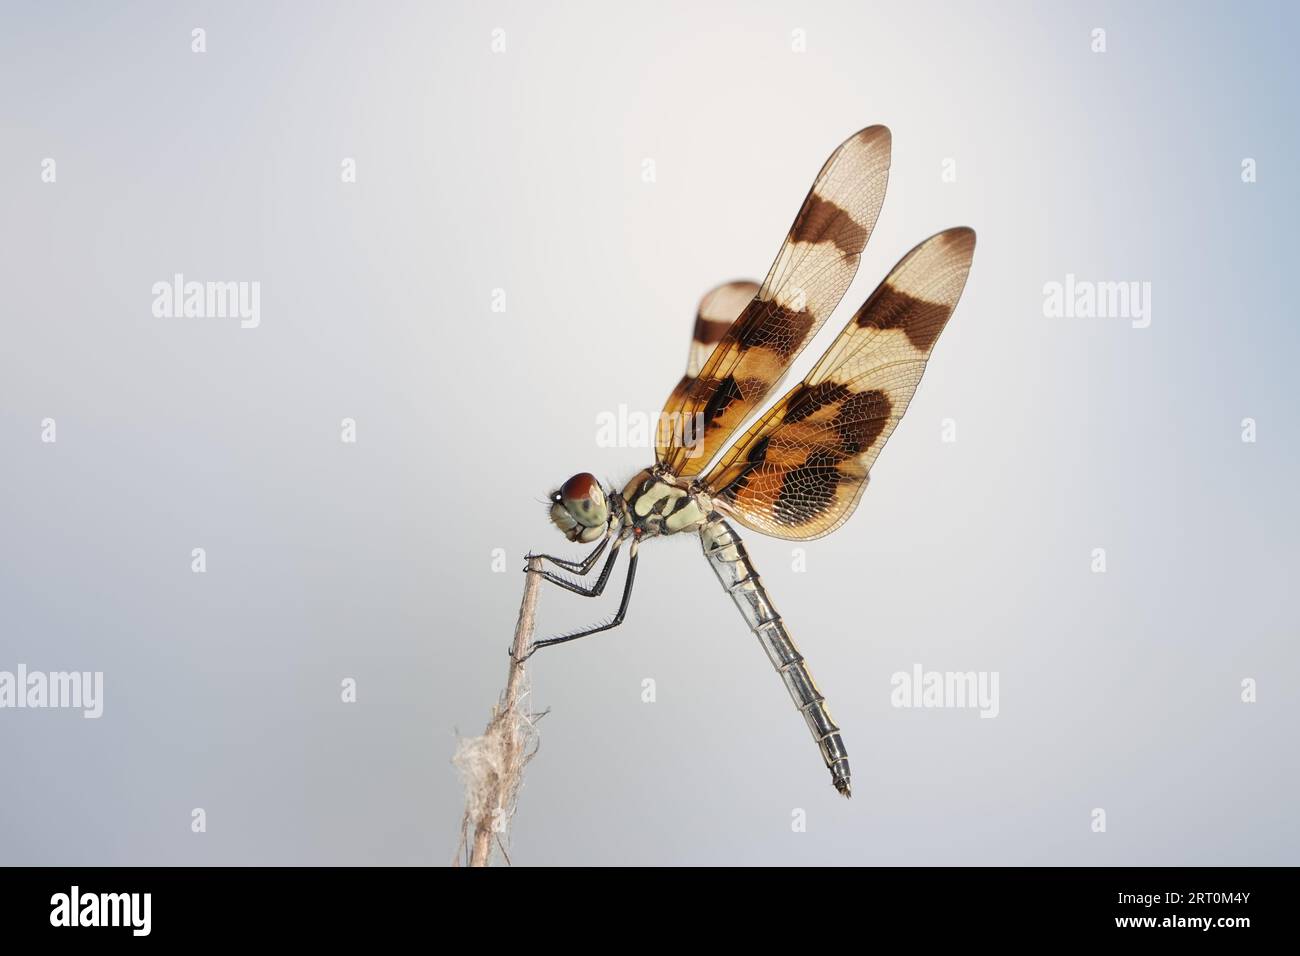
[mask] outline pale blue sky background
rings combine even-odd
[[[745,539],[843,729],[854,765],[854,801],[839,799],[778,679],[689,539],[647,546],[626,626],[534,658],[534,701],[550,710],[521,802],[511,853],[516,863],[1297,864],[1297,396],[1295,10],[1288,4],[786,3],[612,7],[602,4],[4,4],[0,41],[0,262],[6,293],[0,379],[0,669],[103,670],[103,719],[61,711],[0,711],[0,864],[446,863],[455,847],[462,792],[449,762],[457,732],[478,733],[501,686],[526,549],[567,549],[536,500],[576,470],[625,481],[651,452],[596,447],[596,416],[623,403],[653,414],[681,372],[697,296],[723,278],[763,275],[820,163],[854,129],[885,122],[895,136],[890,194],[837,327],[906,249],[943,227],[973,225],[980,243],[964,299],[853,520],[807,550],[807,573],[794,573],[789,543]],[[890,708],[890,674],[923,667],[1000,672],[1000,716]],[[174,275],[261,283],[261,324],[153,317],[151,285]],[[1043,317],[1042,287],[1065,277],[1152,282],[1153,323]],[[612,613],[616,594],[599,603],[544,593],[540,631],[553,634]],[[357,419],[358,443],[339,442],[342,417]],[[358,703],[339,702],[342,678],[358,680]],[[207,810],[208,833],[190,833],[191,808]],[[1258,680],[1258,704],[1238,701],[1245,677]],[[193,547],[207,549],[208,573],[190,573]],[[340,183],[342,158],[356,158],[358,183]],[[1257,159],[1258,183],[1241,183],[1242,157]],[[39,441],[43,418],[57,419],[57,444]],[[1107,53],[1090,52],[1092,28],[1107,29]],[[1092,808],[1107,809],[1107,833],[1090,832]],[[1106,548],[1108,573],[1090,573],[1094,547]],[[1242,418],[1258,421],[1258,442],[1241,443]],[[207,30],[207,53],[191,53],[192,28]],[[807,833],[791,833],[792,809],[807,811]],[[40,181],[45,157],[57,160],[57,183]],[[790,52],[793,29],[806,30],[807,53]],[[939,441],[944,418],[957,421],[957,442]]]

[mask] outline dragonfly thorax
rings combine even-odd
[[[686,482],[671,475],[658,473],[653,469],[644,469],[629,482],[622,493],[627,522],[643,536],[665,535],[698,530],[705,525],[712,510],[712,503],[706,495]]]

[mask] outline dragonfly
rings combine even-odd
[[[733,524],[784,540],[816,539],[838,529],[854,511],[868,483],[871,468],[908,407],[931,355],[964,289],[975,247],[975,231],[963,226],[936,233],[908,252],[858,309],[810,372],[725,447],[780,382],[790,366],[831,315],[849,288],[884,201],[891,158],[891,133],[880,124],[860,130],[840,145],[821,168],[764,281],[728,281],[705,294],[698,307],[686,372],[671,393],[657,424],[655,462],[620,488],[603,486],[590,472],[576,473],[548,496],[549,519],[571,542],[596,545],[580,560],[529,553],[526,571],[585,598],[602,594],[624,544],[629,556],[621,602],[612,620],[529,644],[522,656],[618,627],[627,616],[641,544],[652,538],[687,533],[698,534],[705,557],[766,653],[810,730],[838,793],[852,796],[848,752],[820,691]],[[608,556],[591,584],[583,583],[607,549]]]

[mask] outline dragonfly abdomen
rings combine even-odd
[[[797,709],[802,713],[817,744],[837,790],[846,796],[850,796],[850,774],[846,748],[811,674],[765,589],[739,536],[724,519],[715,516],[700,530],[702,547],[715,573],[736,604],[782,679]]]

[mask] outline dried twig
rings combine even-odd
[[[466,789],[466,805],[462,823],[461,839],[453,865],[489,866],[495,847],[509,864],[505,844],[522,781],[523,769],[534,753],[537,739],[534,716],[527,705],[529,687],[523,658],[532,639],[540,575],[530,573],[525,575],[525,585],[515,632],[506,686],[482,737],[461,739],[453,761],[463,775]],[[540,569],[540,560],[529,558],[529,569]]]

